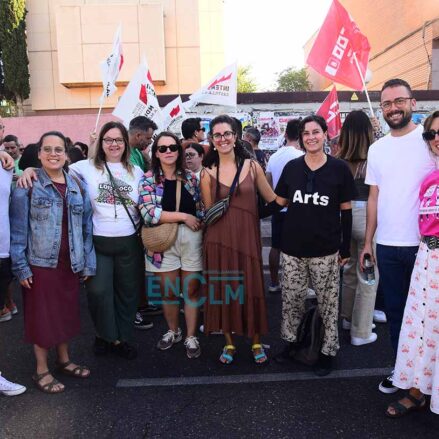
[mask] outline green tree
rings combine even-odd
[[[30,93],[28,61],[26,39],[26,24],[25,19],[27,12],[25,8],[25,0],[0,0],[0,24],[1,58],[0,63],[2,68],[3,84],[0,83],[0,91],[2,99],[7,99],[12,95],[19,106],[22,107],[22,101],[28,98]]]
[[[238,66],[237,81],[237,91],[240,93],[249,93],[256,92],[257,88],[256,82],[251,76],[251,66]]]
[[[276,91],[286,92],[303,91],[311,91],[311,84],[309,81],[308,74],[305,67],[298,69],[291,67],[284,70],[278,74]]]

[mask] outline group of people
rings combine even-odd
[[[235,119],[223,114],[211,120],[207,146],[201,120],[193,117],[182,124],[183,142],[172,132],[164,131],[152,138],[157,126],[143,115],[133,119],[128,130],[119,122],[105,123],[96,139],[91,158],[68,164],[68,141],[61,132],[45,132],[36,146],[41,167],[27,168],[19,179],[9,204],[2,195],[10,192],[10,172],[1,169],[2,207],[1,294],[11,279],[11,271],[23,287],[25,340],[33,344],[36,360],[35,385],[46,394],[64,392],[64,385],[53,376],[47,361],[48,349],[57,348],[56,371],[82,379],[90,377],[90,369],[71,361],[67,342],[79,332],[79,284],[83,281],[95,330],[94,351],[96,355],[114,354],[132,360],[138,353],[130,341],[138,309],[151,292],[145,290],[144,271],[151,273],[160,295],[167,330],[157,342],[157,349],[166,350],[184,339],[188,359],[202,355],[197,330],[202,307],[204,333],[222,333],[225,341],[218,360],[225,365],[232,365],[236,352],[234,336],[250,337],[252,358],[257,365],[267,364],[269,359],[260,338],[268,332],[259,219],[272,214],[273,237],[270,265],[274,289],[282,292],[281,336],[286,346],[275,358],[281,362],[288,361],[299,347],[298,330],[305,312],[305,303],[310,285],[315,292],[323,330],[322,344],[314,372],[321,377],[331,372],[338,349],[340,267],[343,271],[341,296],[343,329],[350,330],[352,344],[357,346],[374,342],[373,316],[379,273],[396,361],[395,372],[381,383],[379,389],[387,394],[402,388],[410,390],[404,398],[390,405],[385,414],[395,418],[426,405],[425,395],[431,395],[431,411],[438,413],[439,393],[435,366],[439,342],[438,310],[439,182],[439,111],[429,116],[423,127],[414,125],[411,116],[416,104],[409,84],[397,78],[383,84],[380,106],[391,133],[374,142],[372,123],[363,111],[353,111],[347,116],[341,132],[337,157],[326,154],[327,126],[324,119],[314,114],[287,124],[287,144],[271,156],[265,170],[254,147],[249,150],[241,138],[242,129]],[[157,240],[164,232],[169,242],[163,247],[143,247],[141,238],[144,234]],[[375,265],[372,282],[364,276],[365,260]],[[183,296],[185,328],[180,327],[179,297]],[[256,131],[247,130],[248,143],[258,141]],[[7,169],[7,155],[0,151],[0,157]],[[283,278],[278,282],[279,260]],[[10,240],[2,237],[10,229]]]

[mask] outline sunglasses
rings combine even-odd
[[[315,173],[316,172],[312,171],[308,173],[307,173],[306,192],[306,193],[310,194],[314,192],[314,183]]]
[[[177,144],[174,144],[170,145],[164,145],[160,146],[157,148],[158,152],[163,153],[167,152],[169,150],[170,152],[174,152],[178,151],[178,147],[179,148]]]
[[[435,131],[436,130],[430,130],[422,133],[422,136],[425,141],[431,141],[435,139],[436,135],[439,135],[439,130]]]
[[[206,129],[205,128],[205,127],[202,127],[197,130],[199,131],[203,131],[204,133]]]
[[[185,153],[185,157],[188,158],[192,158],[196,157],[197,154],[195,153]]]

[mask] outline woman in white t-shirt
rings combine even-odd
[[[104,355],[110,352],[131,360],[137,356],[137,350],[129,344],[140,293],[144,280],[144,269],[143,248],[136,229],[140,219],[137,207],[138,197],[138,184],[143,173],[140,168],[131,164],[129,160],[130,152],[127,129],[120,122],[108,122],[102,128],[96,143],[96,150],[94,159],[83,160],[70,165],[69,170],[86,183],[93,211],[93,241],[96,253],[96,276],[86,282],[89,307],[96,332],[94,351],[96,355]],[[24,181],[30,182],[30,177],[36,177],[33,170],[26,170],[23,177],[18,184],[25,184]]]

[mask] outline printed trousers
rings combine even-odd
[[[338,253],[323,257],[299,258],[281,253],[283,273],[282,284],[282,304],[281,337],[284,341],[296,342],[298,327],[305,312],[305,302],[310,279],[316,294],[319,312],[324,326],[324,337],[321,352],[326,355],[335,356],[339,348],[338,331],[338,317],[340,270],[338,262]]]

